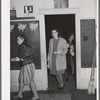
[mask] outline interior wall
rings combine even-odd
[[[38,14],[39,9],[45,9],[54,8],[54,0],[33,0],[35,1],[31,0],[10,0],[10,6],[12,6],[16,7],[17,13],[17,17],[25,17],[24,14],[24,6],[27,5],[33,5],[33,14],[37,19],[38,17],[39,12]],[[80,18],[83,19],[91,19],[96,18],[96,0],[69,0],[69,8],[80,8]]]
[[[39,10],[42,9],[51,9],[49,8],[53,9],[54,7],[54,0],[33,0],[35,1],[31,0],[10,0],[10,6],[14,6],[16,9],[17,17],[28,17],[24,15],[24,6],[29,5],[33,5],[33,15],[31,16],[35,16],[35,20],[36,19],[42,20],[39,18]],[[86,19],[86,20],[88,19],[92,19],[96,20],[96,0],[69,0],[69,8],[79,8],[80,10],[80,20],[81,18],[80,22],[81,24],[81,20]],[[81,74],[80,76],[82,79],[82,81],[83,85],[79,88],[87,88],[88,86],[88,81],[90,80],[85,78],[88,77]],[[88,71],[92,70],[90,69],[81,69],[81,72],[88,73]],[[89,74],[85,74],[89,76],[91,75]],[[41,87],[41,86],[42,85],[38,86]],[[46,76],[45,79],[47,78]],[[47,82],[46,85],[47,87]],[[67,7],[66,9],[68,9]],[[40,87],[39,89],[41,89]],[[96,23],[95,24],[96,26]],[[42,32],[41,33],[42,35]],[[17,73],[16,74],[17,76]],[[87,84],[84,84],[85,83]]]
[[[16,9],[16,13],[17,17],[28,17],[24,15],[24,6],[30,5],[33,6],[33,15],[31,16],[35,16],[35,17],[37,20],[39,16],[38,15],[39,8],[40,9],[44,8],[44,0],[33,0],[35,1],[31,0],[10,0],[10,5],[11,7],[15,7]]]
[[[98,0],[69,0],[69,4],[71,5],[68,5],[72,8],[80,8],[81,12],[80,10],[80,19],[87,19],[96,18],[96,1]]]

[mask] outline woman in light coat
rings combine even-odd
[[[48,67],[50,70],[50,74],[55,75],[57,79],[59,86],[58,85],[58,90],[62,90],[64,86],[63,75],[65,71],[66,67],[66,59],[67,47],[67,43],[65,39],[59,36],[59,33],[57,29],[53,29],[52,32],[52,37],[54,37],[50,39],[49,44],[48,59]]]

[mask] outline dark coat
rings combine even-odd
[[[31,46],[25,43],[22,43],[19,47],[19,51],[18,49],[19,54],[19,58],[22,58],[23,60],[24,61],[20,60],[21,64],[21,66],[23,66],[27,64],[33,63],[33,51]]]

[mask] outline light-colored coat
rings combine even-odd
[[[59,40],[57,48],[57,51],[61,51],[62,53],[61,54],[57,54],[56,63],[56,67],[57,71],[61,70],[66,69],[66,54],[68,49],[67,48],[67,43],[65,39],[60,37]],[[49,62],[48,60],[48,69],[49,67],[51,71],[52,69],[52,62],[53,48],[53,43],[54,39],[52,39],[54,38],[50,39],[49,43],[49,47],[48,58]]]

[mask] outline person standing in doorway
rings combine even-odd
[[[50,70],[50,74],[55,75],[57,79],[59,85],[58,86],[58,90],[62,90],[64,86],[63,74],[64,74],[66,67],[66,58],[67,48],[67,44],[65,39],[61,37],[59,32],[58,29],[52,29],[51,34],[52,32],[52,37],[54,37],[50,39],[49,44],[48,59],[48,67]]]
[[[75,77],[75,45],[74,36],[75,35],[71,34],[68,40],[69,48],[68,47],[67,60],[67,69],[65,75],[66,73],[66,81],[68,81],[68,76],[70,75],[74,75]]]
[[[24,86],[25,85],[30,85],[30,87],[34,95],[32,99],[30,100],[39,100],[39,95],[37,94],[36,87],[34,81],[35,67],[33,60],[33,52],[32,47],[28,44],[26,42],[26,37],[22,34],[21,34],[17,36],[17,42],[19,46],[18,52],[19,54],[19,56],[15,58],[12,58],[11,61],[20,61],[21,67],[21,69],[19,75],[19,91],[17,95],[17,96],[14,97],[14,99],[19,99],[23,98],[22,94]]]

